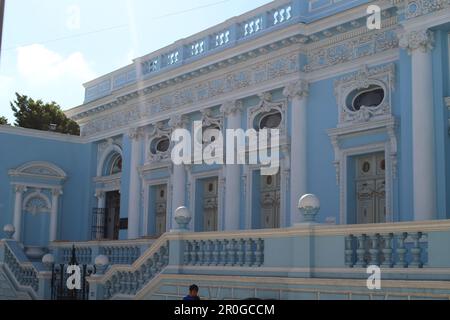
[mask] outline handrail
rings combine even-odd
[[[25,287],[29,287],[37,294],[39,287],[39,281],[37,276],[39,272],[35,267],[30,261],[23,262],[18,259],[15,254],[13,249],[9,245],[8,241],[0,241],[0,243],[3,243],[5,252],[4,257],[4,263],[12,274],[19,285]]]

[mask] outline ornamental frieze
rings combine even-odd
[[[399,44],[396,30],[392,29],[386,29],[388,30],[363,35],[335,44],[324,47],[320,47],[309,51],[307,55],[307,63],[304,68],[304,72],[312,72],[333,66],[339,64],[374,55],[386,51],[386,50],[398,48]]]
[[[298,54],[289,54],[291,55],[282,56],[265,63],[254,65],[246,69],[243,69],[229,73],[219,78],[182,88],[171,93],[159,96],[152,99],[141,104],[127,107],[127,109],[118,111],[99,119],[92,120],[82,127],[82,136],[88,136],[102,132],[127,126],[129,124],[143,119],[152,117],[161,113],[174,111],[184,106],[218,97],[225,94],[247,88],[257,84],[282,77],[299,72],[300,68]]]

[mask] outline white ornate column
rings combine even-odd
[[[241,190],[240,186],[241,176],[241,165],[235,164],[225,164],[225,204],[224,231],[240,230],[240,204]],[[242,107],[242,102],[239,101],[225,102],[220,109],[227,121],[227,129],[242,129],[241,121]],[[235,150],[227,150],[227,152],[235,152]]]
[[[172,229],[175,229],[177,225],[174,220],[174,214],[177,209],[182,206],[186,206],[186,169],[184,164],[177,165],[173,164],[173,168],[171,177],[172,195],[172,202],[171,215],[170,220]],[[174,130],[179,129],[186,129],[187,125],[187,120],[184,116],[180,115],[176,115],[171,118],[169,122],[169,126]]]
[[[307,100],[309,93],[309,85],[305,80],[300,80],[289,84],[285,89],[283,93],[291,102],[291,148],[290,152],[291,156],[290,203],[289,209],[291,225],[300,222],[298,220],[302,219],[298,213],[298,202],[301,196],[307,193]]]
[[[22,209],[23,193],[27,191],[26,187],[22,185],[17,185],[14,187],[15,195],[14,217],[14,219],[13,224],[15,228],[14,240],[19,241],[21,241],[22,217]]]
[[[106,212],[104,213],[105,215],[98,214],[98,212],[97,211],[96,220],[96,240],[100,240],[104,238],[104,231],[100,230],[99,226],[104,226],[106,218],[106,216],[105,218]],[[97,199],[97,209],[105,209],[106,207],[106,195],[105,191],[101,190],[97,190],[95,194],[95,196]]]
[[[128,213],[128,239],[135,239],[139,238],[139,215],[140,193],[140,185],[138,167],[140,163],[141,155],[141,139],[143,136],[143,132],[141,128],[135,128],[130,130],[129,135],[131,142],[130,172],[129,194]]]
[[[59,198],[62,194],[62,190],[59,188],[54,188],[56,189],[52,189],[52,198],[50,222],[49,235],[49,241],[52,242],[57,240],[58,218]]]
[[[414,220],[431,220],[436,218],[437,209],[436,192],[435,145],[434,130],[434,114],[432,66],[432,51],[434,43],[434,34],[428,30],[421,30],[419,31],[414,31],[403,34],[400,39],[400,46],[408,51],[412,59],[412,143],[413,165],[413,192]]]

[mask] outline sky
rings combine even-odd
[[[9,102],[15,99],[15,92],[48,102],[55,101],[65,110],[82,104],[84,97],[84,89],[82,84],[131,63],[133,59],[150,53],[226,20],[272,1],[269,0],[113,0],[6,0],[5,16],[2,49],[0,59],[0,116],[6,116],[12,124],[14,119]]]

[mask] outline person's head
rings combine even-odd
[[[189,287],[189,295],[192,297],[197,297],[198,295],[199,289],[197,285],[194,284]]]

